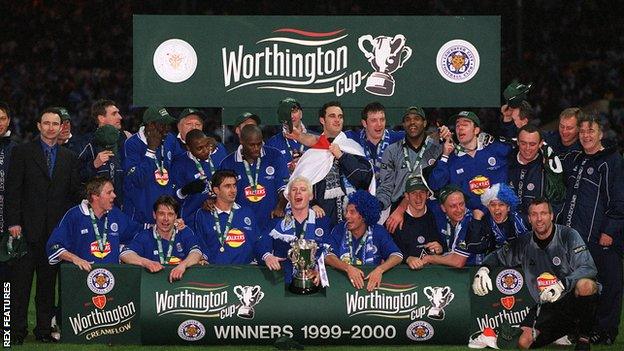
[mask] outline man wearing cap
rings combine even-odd
[[[196,211],[193,223],[193,230],[199,239],[203,254],[209,264],[249,264],[262,259],[260,239],[262,231],[258,229],[255,213],[245,205],[236,203],[237,193],[243,190],[238,188],[237,174],[231,170],[218,170],[213,176],[211,182],[212,191],[217,195],[213,210],[201,208]]]
[[[124,195],[124,191],[121,191],[123,186],[123,178],[125,174],[123,167],[123,160],[125,156],[124,149],[124,142],[132,135],[127,131],[122,130],[122,116],[114,101],[106,99],[99,99],[92,104],[91,109],[91,116],[97,126],[96,132],[86,137],[86,144],[79,154],[79,158],[82,166],[81,171],[81,179],[84,183],[98,174],[108,174],[114,185],[118,190],[115,202],[117,206],[122,207]]]
[[[79,138],[72,134],[71,129],[71,117],[67,109],[63,107],[56,107],[61,118],[62,122],[61,127],[61,131],[58,138],[58,144],[64,146],[78,155],[79,155],[82,150],[84,146],[82,142]]]
[[[186,139],[186,136],[189,131],[196,129],[203,131],[204,123],[206,116],[201,110],[193,108],[186,108],[179,114],[177,125],[178,131],[176,147],[174,154],[174,159],[178,157],[186,157],[188,151],[188,147]],[[215,146],[211,153],[211,158],[217,166],[227,155],[226,147],[221,143],[215,141]]]
[[[219,169],[225,169],[234,170],[239,176],[239,185],[241,189],[238,193],[236,200],[240,204],[250,208],[256,215],[260,229],[264,229],[273,217],[283,217],[283,211],[287,201],[282,194],[289,178],[289,173],[282,155],[277,149],[263,145],[262,130],[256,125],[246,125],[241,132],[241,144],[235,152],[229,155],[221,162]]]
[[[517,211],[526,216],[528,212],[528,206],[532,199],[539,197],[548,197],[557,214],[561,208],[565,193],[565,186],[563,182],[562,168],[560,159],[549,146],[544,145],[541,134],[538,128],[532,125],[526,125],[520,128],[517,138],[517,153],[515,149],[509,161],[509,168],[508,172],[509,184],[516,192],[521,202]]]
[[[425,134],[427,122],[424,110],[420,107],[412,106],[405,110],[403,117],[403,127],[405,131],[405,138],[390,145],[384,152],[380,166],[380,181],[378,185],[376,195],[384,210],[390,209],[395,211],[386,224],[389,231],[394,232],[398,223],[402,220],[408,201],[404,198],[406,182],[410,177],[421,175],[423,169],[435,163],[442,151],[441,145],[435,140]]]
[[[293,172],[292,177],[303,176],[309,179],[313,185],[314,197],[314,208],[319,207],[331,220],[331,224],[334,225],[343,219],[346,196],[358,189],[367,189],[374,195],[376,184],[371,164],[366,159],[362,147],[355,141],[346,137],[342,130],[344,118],[340,102],[332,101],[324,104],[319,111],[319,121],[323,127],[323,132],[321,136],[299,133],[296,128],[288,137],[300,140],[305,144],[311,141],[312,148],[304,154]]]
[[[598,270],[598,281],[603,285],[597,315],[596,335],[591,338],[597,343],[613,343],[618,333],[622,303],[623,280],[622,257],[624,246],[622,237],[624,225],[624,162],[616,147],[605,147],[602,143],[602,128],[596,116],[585,114],[580,121],[579,133],[582,150],[569,152],[563,159],[564,180],[566,184],[566,196],[563,208],[557,216],[557,223],[574,228],[582,237],[589,249]]]
[[[561,159],[568,153],[574,151],[578,151],[582,149],[579,139],[579,123],[582,118],[584,118],[584,113],[579,107],[571,107],[563,110],[560,114],[559,119],[558,130],[547,132],[544,135],[545,142],[554,149],[556,155]]]
[[[527,225],[525,218],[516,211],[517,207],[520,203],[519,199],[512,189],[507,185],[502,183],[500,184],[495,184],[487,190],[481,196],[481,202],[487,209],[487,214],[476,208],[473,213],[474,219],[472,224],[475,229],[469,230],[466,241],[470,243],[467,247],[467,251],[474,254],[488,254],[496,250],[506,244],[529,233],[530,229]]]
[[[161,107],[148,107],[143,114],[143,125],[136,134],[127,139],[124,146],[125,150],[124,169],[126,173],[124,180],[124,188],[125,194],[123,211],[136,221],[140,223],[154,223],[152,207],[157,198],[163,195],[171,195],[175,192],[173,183],[170,178],[171,164],[176,141],[174,136],[169,131],[170,125],[177,121],[170,116],[166,109]]]
[[[58,146],[58,137],[61,127],[61,118],[57,108],[48,108],[43,111],[39,117],[37,124],[41,136],[34,141],[13,147],[6,185],[6,226],[13,237],[24,236],[28,245],[28,253],[16,261],[11,271],[12,290],[20,293],[12,295],[11,313],[11,338],[19,345],[27,334],[27,313],[33,277],[36,270],[36,309],[37,319],[34,333],[37,340],[51,343],[51,323],[57,268],[49,265],[45,251],[45,245],[52,231],[67,210],[80,201],[80,182],[78,172],[78,161],[76,155],[68,149]]]
[[[468,242],[468,238],[476,238],[478,234],[474,235],[471,232],[480,230],[480,226],[475,226],[473,213],[467,210],[466,203],[466,197],[461,189],[454,185],[448,185],[440,190],[437,197],[441,205],[440,207],[442,211],[433,211],[436,218],[436,222],[441,234],[440,236],[444,241],[442,246],[445,250],[444,255],[425,255],[419,259],[414,259],[410,265],[411,269],[419,269],[428,264],[437,264],[460,268],[466,265],[477,265],[481,263],[485,256],[484,254],[472,254],[469,246],[474,243]]]
[[[288,127],[288,120],[292,123],[293,128],[299,129],[302,133],[307,133],[306,128],[302,121],[303,112],[300,103],[293,98],[286,98],[280,102],[277,111],[279,123],[282,125],[282,132],[275,135],[266,142],[266,145],[273,147],[280,151],[282,154],[289,170],[292,173],[300,157],[307,149],[307,147],[295,140],[287,138],[286,135],[289,132]]]
[[[512,150],[511,146],[494,140],[491,136],[480,132],[481,121],[475,113],[467,111],[461,111],[455,118],[455,131],[459,144],[454,144],[451,131],[445,126],[440,127],[440,137],[445,140],[441,158],[437,161],[429,179],[429,186],[436,191],[448,184],[455,184],[460,186],[467,195],[467,207],[471,210],[482,206],[479,197],[491,184],[507,182],[508,155]]]
[[[364,281],[367,280],[366,289],[372,291],[380,286],[383,274],[403,261],[403,255],[384,227],[378,224],[381,209],[378,201],[369,193],[362,189],[350,194],[348,198],[349,203],[345,212],[345,221],[337,224],[325,241],[330,247],[330,251],[326,257],[326,263],[330,266],[345,272],[352,285],[357,289],[365,288]],[[376,266],[366,277],[363,272],[358,266]]]
[[[344,131],[347,137],[359,143],[364,150],[367,160],[373,164],[377,182],[380,182],[380,167],[382,162],[382,158],[387,148],[392,144],[404,138],[406,132],[386,129],[385,107],[380,102],[373,102],[366,105],[361,112],[361,123],[363,128],[358,132],[351,130]]]
[[[260,126],[261,121],[259,116],[250,112],[244,112],[238,116],[234,124],[235,128],[235,132],[238,137],[240,143],[242,128],[249,124]]]
[[[420,175],[410,177],[406,180],[405,189],[405,198],[408,204],[403,220],[403,226],[397,230],[394,237],[394,241],[400,249],[405,259],[404,262],[412,269],[417,268],[414,264],[415,260],[429,254],[442,254],[445,250],[443,246],[444,242],[441,238],[434,215],[428,208],[428,198],[432,194]]]
[[[531,88],[531,84],[526,85],[515,81],[507,86],[503,93],[506,100],[505,104],[501,106],[501,110],[502,118],[499,122],[497,136],[509,139],[515,138],[518,133],[518,129],[528,124],[533,117],[533,110],[530,104],[526,99]]]
[[[590,350],[589,337],[592,328],[598,295],[598,286],[595,281],[597,270],[589,250],[577,231],[571,228],[553,223],[554,214],[548,200],[540,197],[532,201],[529,207],[529,221],[534,231],[507,244],[488,256],[477,271],[472,286],[474,293],[480,296],[488,294],[492,289],[492,280],[489,274],[496,266],[511,267],[521,266],[529,293],[536,303],[520,324],[522,332],[518,341],[518,347],[523,349],[543,347],[568,334],[578,334],[576,350]]]
[[[88,196],[80,204],[69,209],[52,233],[47,242],[46,248],[49,264],[54,265],[64,261],[70,262],[85,271],[90,271],[93,264],[119,264],[120,244],[128,244],[141,227],[138,223],[132,221],[120,210],[114,206],[114,200],[116,196],[112,182],[104,176],[95,176],[85,186],[85,192]]]

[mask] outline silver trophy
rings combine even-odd
[[[391,96],[394,92],[395,81],[391,74],[403,66],[403,63],[412,56],[412,48],[405,46],[406,39],[402,34],[398,34],[393,37],[381,36],[374,38],[370,35],[361,36],[358,40],[358,46],[364,54],[375,71],[368,76],[366,83],[365,90],[372,94],[383,96]],[[372,46],[371,52],[365,48],[365,42],[369,42]]]
[[[316,242],[312,240],[298,239],[298,240],[291,242],[291,250],[290,248],[287,255],[293,264],[295,271],[289,290],[294,293],[303,295],[318,292],[318,287],[313,283],[314,278],[313,271],[315,267],[315,259],[318,246]]]
[[[443,320],[445,316],[444,308],[452,301],[454,297],[454,293],[451,292],[451,288],[448,286],[443,287],[426,287],[422,290],[427,297],[432,305],[428,313],[428,317],[435,320]]]
[[[247,319],[253,319],[255,313],[253,307],[261,301],[264,296],[259,285],[251,286],[245,286],[237,285],[233,289],[241,303],[241,305],[238,310],[237,315],[242,318]]]

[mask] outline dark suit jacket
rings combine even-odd
[[[7,179],[6,198],[7,228],[16,225],[20,225],[27,242],[45,245],[49,236],[67,210],[79,202],[81,189],[78,168],[78,159],[74,153],[63,147],[58,147],[52,178],[49,177],[40,139],[36,139],[32,142],[17,146],[13,149]]]

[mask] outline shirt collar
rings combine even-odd
[[[12,136],[11,135],[11,130],[7,130],[7,132],[3,135],[2,136],[3,138],[8,137]]]
[[[177,139],[179,139],[179,140],[182,144],[186,145],[186,142],[181,138],[181,134],[179,132],[177,135]]]
[[[139,138],[143,143],[147,145],[147,140],[145,134],[145,126],[141,126],[139,129],[138,133],[137,133]]]
[[[225,213],[229,215],[231,211],[226,211],[222,210],[215,206],[215,209],[217,213],[217,215],[220,215],[221,213]],[[240,205],[235,202],[232,207],[232,208],[237,210],[240,209]]]

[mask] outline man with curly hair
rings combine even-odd
[[[371,291],[380,286],[383,273],[402,262],[403,256],[400,250],[396,245],[385,228],[377,223],[380,217],[381,206],[374,196],[363,190],[358,190],[348,196],[348,203],[345,213],[345,221],[337,223],[326,241],[330,246],[330,251],[326,258],[326,264],[346,273],[351,283],[357,289],[364,288],[364,281],[368,279],[367,290]],[[377,266],[366,276],[358,266]]]

